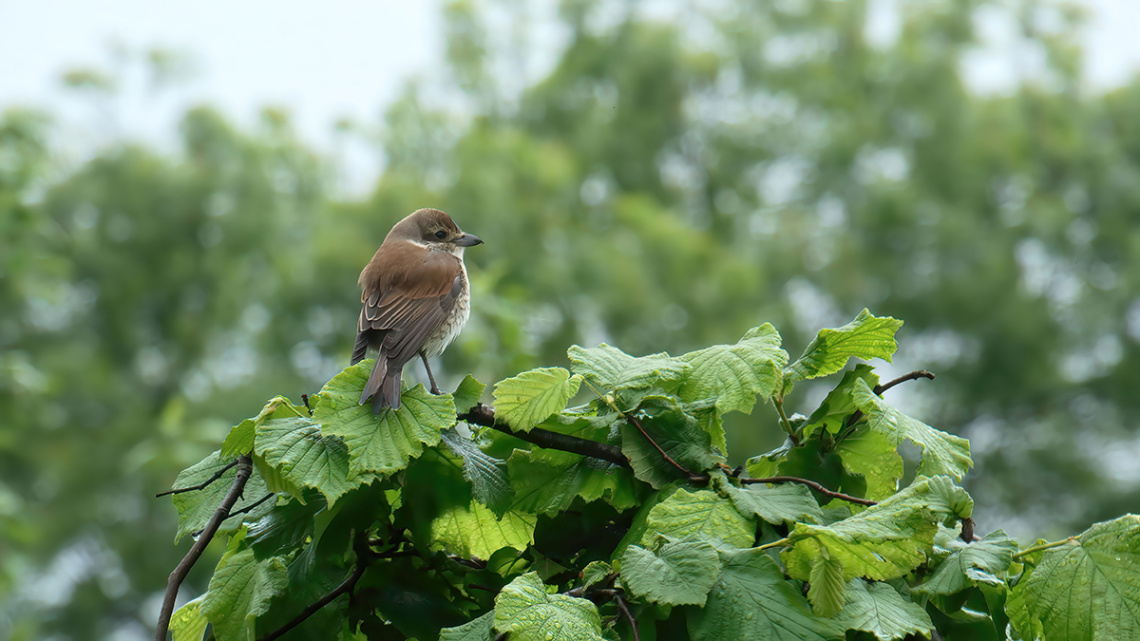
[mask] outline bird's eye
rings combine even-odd
[[[442,239],[446,238],[447,235],[445,231],[441,230],[439,231],[438,231],[434,234],[437,239]]]

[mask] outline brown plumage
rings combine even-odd
[[[360,400],[361,405],[371,399],[376,413],[385,407],[400,408],[401,378],[403,366],[418,354],[423,360],[434,393],[440,393],[426,359],[442,353],[461,331],[467,320],[470,310],[468,281],[462,258],[464,248],[483,243],[479,237],[463,232],[446,213],[433,209],[420,209],[403,219],[393,227],[369,263],[362,271],[358,281],[362,289],[362,307],[358,324],[358,333],[351,361],[354,365],[364,358],[369,348],[377,348],[379,353]]]

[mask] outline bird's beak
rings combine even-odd
[[[462,247],[468,247],[483,244],[483,240],[477,236],[466,233],[454,242],[456,245]]]

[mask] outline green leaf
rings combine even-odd
[[[923,456],[917,474],[926,476],[947,475],[960,481],[972,465],[969,450],[969,442],[965,439],[933,428],[900,412],[886,404],[862,379],[854,382],[853,398],[859,409],[863,411],[869,428],[885,436],[896,446],[909,439],[923,448]]]
[[[247,525],[246,540],[260,557],[279,555],[285,555],[302,546],[308,538],[314,534],[315,528],[314,516],[318,513],[327,508],[327,503],[316,496],[313,501],[303,504],[295,500],[286,500],[276,505],[265,516]]]
[[[613,567],[609,564],[603,561],[591,561],[582,571],[582,588],[588,588],[605,580],[613,573]]]
[[[684,360],[662,353],[639,357],[630,356],[619,349],[602,343],[597,348],[589,349],[574,345],[567,352],[573,371],[583,376],[601,390],[641,389],[659,387],[667,391],[673,389],[691,367]]]
[[[756,527],[752,521],[738,511],[731,501],[708,490],[689,491],[681,489],[653,507],[647,518],[648,530],[641,543],[651,543],[659,535],[681,540],[690,536],[716,544],[719,550],[728,547],[743,548],[750,547],[755,539]]]
[[[714,547],[706,541],[691,537],[678,541],[668,540],[653,551],[633,544],[626,549],[621,560],[621,582],[632,594],[653,602],[670,605],[704,605],[709,591],[719,575],[720,567],[719,555]]]
[[[536,516],[512,511],[499,518],[490,510],[475,500],[467,508],[453,508],[440,515],[431,523],[431,538],[433,550],[443,548],[454,554],[464,557],[490,558],[493,553],[503,548],[509,547],[522,552],[534,541],[534,530],[537,520]]]
[[[792,483],[768,484],[749,484],[743,487],[736,487],[726,480],[714,481],[717,490],[727,495],[742,514],[754,515],[771,524],[789,524],[799,521],[818,523],[823,522],[823,515],[819,505],[809,489],[803,485]]]
[[[603,641],[600,616],[595,605],[588,600],[559,594],[548,594],[545,586],[536,573],[530,572],[516,578],[502,590],[495,600],[494,628],[500,632],[507,632],[511,641]]]
[[[440,641],[492,641],[494,634],[493,626],[494,622],[494,611],[492,610],[479,617],[460,626],[445,628],[440,631]]]
[[[347,368],[327,383],[318,395],[313,418],[320,423],[322,434],[340,436],[348,448],[350,476],[373,473],[385,476],[407,467],[409,460],[422,454],[424,447],[437,445],[441,439],[441,431],[456,424],[455,406],[450,395],[431,395],[420,385],[403,392],[401,407],[397,411],[389,408],[374,416],[371,405],[358,403],[360,392],[369,373],[370,361],[363,362]]]
[[[807,436],[822,428],[832,435],[837,435],[845,428],[848,420],[858,409],[852,397],[855,381],[861,379],[871,388],[879,384],[879,378],[870,365],[859,363],[851,370],[844,373],[842,380],[834,387],[808,419],[802,429],[802,433]]]
[[[256,559],[253,550],[248,548],[241,549],[241,538],[235,537],[220,561],[201,604],[201,611],[209,618],[220,641],[253,641],[255,632],[255,621],[258,616],[267,612],[274,597],[284,592],[288,585],[286,566],[281,557],[273,557],[261,560]]]
[[[666,456],[693,474],[698,474],[713,467],[721,458],[712,451],[710,436],[698,427],[697,419],[683,411],[674,397],[660,396],[649,396],[643,402],[642,409],[644,413],[640,418],[634,418],[648,434],[648,438],[634,425],[632,420],[624,420],[621,427],[622,452],[629,460],[636,477],[657,489],[685,476],[676,465],[667,461]]]
[[[783,641],[826,641],[844,639],[844,630],[831,620],[818,617],[811,612],[799,588],[785,580],[779,567],[764,551],[748,548],[723,555],[723,569],[712,590],[704,608],[693,608],[688,611],[688,632],[692,641],[741,641],[760,640]]]
[[[232,466],[204,489],[172,495],[172,501],[179,514],[179,523],[175,539],[176,544],[184,535],[202,530],[214,514],[233,484],[236,477],[236,466]],[[233,462],[233,458],[223,458],[218,450],[180,473],[174,483],[174,488],[184,488],[199,485],[212,477],[223,468]],[[242,496],[233,507],[231,513],[247,508],[270,493],[260,475],[254,470],[246,485]],[[270,511],[275,503],[268,499],[247,513],[232,516],[223,521],[218,532],[234,532],[243,521],[254,521]]]
[[[514,494],[507,477],[506,462],[483,452],[471,438],[462,435],[452,428],[442,432],[442,440],[451,452],[463,459],[463,475],[471,484],[472,493],[477,500],[501,516],[513,502]]]
[[[810,583],[808,597],[816,614],[823,617],[833,617],[840,612],[844,605],[846,587],[843,576],[844,575],[842,563],[829,557],[826,548],[822,548],[821,555],[811,560]]]
[[[232,429],[224,441],[221,450],[222,457],[232,457],[244,454],[249,454],[253,449],[256,430],[267,421],[274,418],[298,417],[302,415],[301,410],[297,408],[286,398],[282,396],[276,396],[265,405],[256,417],[250,419],[246,419]]]
[[[844,628],[871,633],[881,641],[900,639],[912,634],[928,638],[934,626],[925,610],[919,605],[905,598],[888,583],[868,582],[861,579],[852,579],[847,585],[845,606],[834,621]]]
[[[786,390],[795,382],[828,375],[843,369],[850,357],[866,359],[877,358],[890,362],[893,354],[898,348],[894,335],[904,322],[890,317],[879,318],[864,309],[852,322],[838,329],[822,329],[800,357],[784,370]]]
[[[172,633],[173,641],[201,641],[204,637],[209,621],[201,611],[201,605],[204,595],[185,604],[172,614],[169,624],[169,628]]]
[[[844,469],[849,473],[861,476],[866,483],[865,499],[881,500],[894,494],[904,471],[903,461],[895,444],[884,434],[868,429],[860,428],[837,444],[834,451],[840,458]]]
[[[569,399],[576,394],[583,378],[578,375],[571,376],[569,372],[562,368],[538,368],[498,382],[494,390],[496,418],[504,421],[515,430],[527,431],[564,408]]]
[[[948,555],[936,566],[933,574],[922,584],[910,590],[914,593],[933,595],[951,595],[978,584],[1004,586],[1004,579],[998,576],[1007,572],[1013,561],[1013,555],[1017,552],[1018,544],[1001,530],[990,533],[982,540],[967,544],[958,537],[955,530],[944,529],[935,537],[936,551],[949,551]]]
[[[967,493],[944,476],[930,479],[920,478],[903,491],[860,513],[827,526],[797,523],[787,538],[790,545],[781,555],[791,576],[803,580],[810,580],[813,559],[826,554],[843,565],[844,581],[861,576],[882,580],[901,577],[923,563],[932,550],[939,523],[952,523],[971,514],[972,502]]]
[[[330,507],[348,491],[371,482],[376,477],[371,474],[359,474],[350,479],[349,454],[346,446],[341,438],[333,436],[322,436],[320,428],[312,419],[301,417],[268,420],[258,430],[254,445],[254,452],[275,468],[295,486],[313,488],[324,496]],[[304,501],[303,496],[295,496],[299,500]]]
[[[1119,640],[1140,638],[1140,515],[1127,515],[1111,521],[1095,524],[1070,543],[1044,551],[1037,563],[1028,560],[1025,572],[1010,594],[1007,609],[1011,622],[1022,638],[1042,638],[1047,640],[1088,641],[1103,639]]]
[[[629,471],[607,461],[556,450],[536,449],[530,451],[516,450],[507,462],[508,474],[515,492],[513,508],[540,514],[552,514],[566,510],[577,496],[588,502],[602,499],[620,511],[638,504],[638,485]]]
[[[722,414],[734,410],[750,415],[758,394],[765,397],[770,396],[778,390],[781,384],[781,369],[787,361],[787,353],[780,348],[781,341],[779,333],[768,323],[748,331],[741,340],[733,345],[719,345],[688,353],[680,357],[692,366],[678,392],[683,401],[695,401],[714,397],[718,411]]]
[[[452,395],[454,402],[457,414],[461,415],[467,413],[481,401],[486,385],[474,378],[471,374],[467,374]]]

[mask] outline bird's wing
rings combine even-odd
[[[450,314],[462,289],[462,266],[460,260],[450,253],[433,251],[417,265],[380,276],[377,282],[365,287],[363,294],[363,306],[360,318],[360,330],[383,330],[382,351],[387,357],[402,364],[411,359],[421,348],[429,336],[441,327]]]

